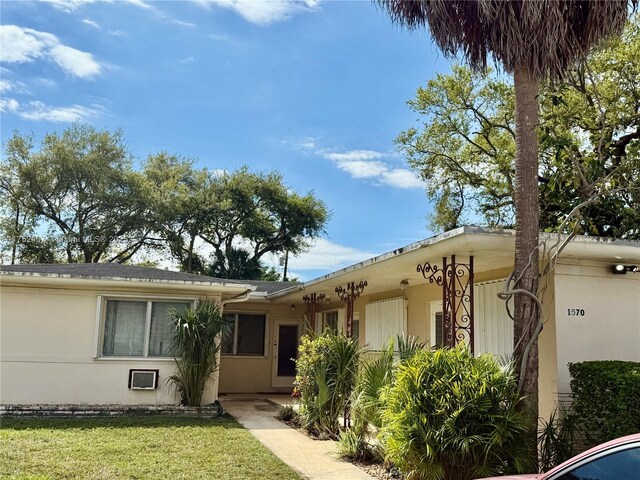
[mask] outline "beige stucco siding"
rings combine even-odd
[[[226,305],[225,312],[231,313],[242,312],[265,313],[267,322],[265,333],[265,356],[243,356],[223,355],[221,359],[219,393],[250,393],[292,390],[293,384],[279,388],[272,388],[272,372],[274,357],[275,328],[274,327],[276,320],[285,320],[300,324],[300,331],[302,335],[303,313],[302,307],[292,310],[290,305],[279,305],[265,302],[261,303],[248,302]]]
[[[128,404],[177,403],[177,398],[164,380],[175,371],[173,359],[116,358],[100,358],[100,332],[102,320],[98,307],[98,296],[140,298],[195,299],[199,294],[188,295],[183,291],[167,290],[150,294],[142,289],[118,290],[54,288],[9,286],[4,281],[0,291],[0,403],[5,404],[44,404],[61,403],[84,404]],[[159,384],[155,391],[128,390],[128,375],[131,368],[159,369]],[[212,383],[205,394],[205,404],[217,397],[216,385]]]
[[[431,308],[434,302],[442,301],[442,287],[434,283],[423,283],[416,285],[411,285],[403,290],[399,289],[370,295],[364,294],[355,301],[354,312],[358,312],[360,323],[360,337],[361,343],[365,344],[367,323],[366,318],[366,305],[371,302],[400,297],[404,297],[407,302],[407,329],[406,334],[418,337],[420,341],[431,342]],[[505,278],[510,273],[510,269],[498,269],[487,272],[483,272],[475,276],[475,282],[483,282]],[[337,308],[344,308],[340,303],[324,307],[322,311],[328,311]]]
[[[547,421],[556,407],[558,390],[557,379],[558,372],[557,363],[556,329],[555,312],[555,287],[554,276],[550,275],[547,279],[543,279],[541,283],[543,299],[543,329],[539,337],[538,345],[539,357],[539,373],[538,377],[539,387],[539,416]]]
[[[576,264],[559,264],[555,276],[555,315],[557,342],[557,364],[558,390],[561,396],[570,392],[570,378],[567,366],[568,362],[577,362],[591,360],[615,360],[640,361],[640,274],[632,273],[624,275],[612,275],[610,264]]]

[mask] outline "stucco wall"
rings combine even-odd
[[[429,342],[431,334],[431,311],[432,302],[442,301],[442,287],[435,284],[424,283],[416,285],[411,285],[403,290],[399,289],[375,294],[363,295],[357,299],[354,305],[354,312],[358,312],[360,321],[360,339],[363,344],[366,337],[366,304],[371,302],[398,297],[404,297],[407,301],[407,334],[416,336],[422,341]],[[498,269],[474,275],[476,282],[484,282],[504,278],[510,273],[510,269]],[[344,306],[340,304],[332,304],[322,308],[323,312]]]
[[[558,396],[558,391],[557,376],[558,372],[557,355],[556,323],[555,316],[555,284],[554,277],[550,276],[547,283],[542,283],[545,288],[543,294],[543,317],[544,325],[538,341],[539,361],[539,373],[538,377],[539,387],[539,416],[547,421],[556,407]]]
[[[59,403],[88,404],[149,404],[176,403],[177,399],[164,380],[174,372],[174,359],[121,359],[97,358],[96,337],[97,299],[100,294],[147,296],[148,292],[138,289],[123,291],[112,291],[8,286],[3,283],[0,293],[0,404],[46,404]],[[159,369],[159,384],[155,391],[128,390],[128,375],[131,368]],[[161,294],[153,293],[166,298],[198,298],[183,292],[173,292],[168,289]],[[213,381],[205,395],[204,404],[216,399],[216,386]]]
[[[605,264],[564,264],[558,266],[555,276],[555,317],[557,341],[557,366],[558,390],[561,396],[570,392],[570,377],[566,363],[590,360],[617,360],[640,361],[640,274],[612,275],[611,270],[611,263]]]
[[[272,368],[274,357],[275,330],[274,325],[276,320],[280,319],[295,322],[300,325],[300,333],[302,334],[302,323],[303,311],[300,307],[293,311],[290,305],[279,305],[267,303],[246,303],[228,304],[224,310],[231,313],[240,312],[266,313],[267,325],[265,333],[266,341],[265,356],[241,356],[223,355],[221,359],[219,393],[249,393],[279,391],[284,390],[290,391],[293,387],[292,383],[286,387],[272,388]]]

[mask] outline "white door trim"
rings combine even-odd
[[[274,319],[272,335],[272,363],[271,376],[272,374],[271,385],[274,388],[293,388],[293,383],[295,379],[295,376],[291,377],[285,377],[277,376],[278,358],[278,339],[280,326],[297,326],[297,336],[299,341],[302,328],[299,321],[293,319],[277,318]]]

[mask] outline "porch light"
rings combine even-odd
[[[400,283],[400,289],[402,290],[406,289],[409,285],[409,283],[408,279],[402,279]]]

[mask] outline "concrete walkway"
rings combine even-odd
[[[224,409],[249,431],[264,445],[285,463],[301,474],[305,478],[311,480],[370,480],[374,478],[350,463],[338,460],[336,454],[336,442],[314,440],[281,422],[274,418],[278,410],[276,403],[286,403],[278,395],[268,399],[265,397],[237,395],[220,396],[220,401]]]

